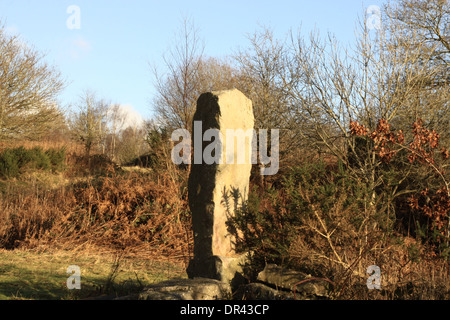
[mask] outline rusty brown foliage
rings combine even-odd
[[[178,183],[164,174],[138,173],[117,173],[112,166],[106,175],[95,178],[80,178],[80,182],[61,186],[53,190],[35,188],[30,192],[16,192],[12,190],[0,197],[0,247],[8,249],[21,248],[53,247],[70,250],[85,248],[92,250],[125,250],[130,254],[136,254],[143,257],[183,260],[188,261],[192,239],[189,214],[186,196],[181,193]]]
[[[374,149],[379,157],[383,162],[390,163],[393,157],[401,150],[406,150],[408,155],[407,158],[410,164],[416,164],[431,168],[440,179],[443,185],[434,192],[426,188],[412,195],[408,199],[408,204],[410,209],[422,216],[428,218],[430,231],[436,231],[440,236],[435,239],[435,241],[448,243],[449,239],[450,225],[450,192],[448,179],[443,165],[438,163],[437,160],[439,153],[443,161],[448,160],[449,156],[449,151],[443,147],[439,149],[439,143],[440,135],[434,130],[430,130],[425,127],[422,118],[415,121],[412,126],[412,141],[406,143],[404,134],[402,130],[394,132],[391,126],[385,119],[381,119],[378,123],[376,130],[370,133],[368,129],[356,122],[351,122],[350,126],[351,134],[357,136],[368,136],[374,143]]]

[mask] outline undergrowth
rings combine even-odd
[[[0,247],[8,249],[21,248],[33,248],[47,245],[67,249],[83,246],[100,246],[118,249],[127,248],[129,252],[139,252],[143,256],[159,257],[188,260],[192,239],[186,195],[178,182],[162,174],[154,174],[116,171],[113,166],[98,175],[73,179],[71,183],[60,186],[52,190],[40,189],[33,185],[31,190],[19,192],[6,192],[0,198]]]
[[[337,299],[450,299],[449,259],[446,250],[440,250],[426,239],[403,234],[401,229],[397,227],[395,214],[385,205],[386,199],[383,193],[378,194],[375,200],[371,197],[366,184],[351,177],[342,164],[332,165],[321,162],[317,162],[293,168],[283,176],[276,188],[270,187],[264,191],[254,188],[250,194],[248,200],[228,223],[230,232],[236,237],[236,249],[240,252],[252,252],[250,261],[245,267],[246,274],[250,281],[254,281],[257,275],[269,262],[308,273],[315,277],[321,277],[333,283],[329,288],[331,297]],[[378,265],[382,271],[382,290],[368,290],[366,283],[368,277],[367,268],[372,265]]]
[[[448,238],[441,238],[448,233],[446,215],[439,215],[441,224],[437,226],[434,215],[427,216],[424,209],[441,204],[429,193],[417,192],[417,203],[398,205],[402,197],[397,197],[397,202],[392,201],[390,188],[380,188],[371,193],[368,184],[350,175],[345,164],[315,160],[307,164],[283,169],[282,174],[266,179],[265,185],[254,182],[248,199],[229,222],[230,232],[235,234],[237,251],[252,252],[250,264],[246,266],[248,280],[252,282],[267,263],[275,263],[330,280],[334,285],[330,287],[331,297],[337,299],[449,299],[449,282]],[[127,255],[155,259],[183,261],[186,265],[191,257],[193,240],[191,218],[187,198],[187,168],[176,167],[162,151],[159,165],[143,172],[123,170],[101,154],[87,158],[72,150],[65,153],[65,161],[61,160],[64,148],[44,152],[34,146],[28,149],[12,147],[2,150],[6,160],[7,175],[1,182],[8,186],[0,189],[0,249],[28,249],[49,247],[71,251],[88,250],[108,250],[115,252],[126,249]],[[367,268],[372,265],[380,266],[382,274],[382,290],[367,290]],[[26,173],[38,170],[53,175],[62,174],[64,179],[50,187],[47,178],[38,183],[31,183]],[[441,232],[437,240],[431,235],[434,230]],[[383,181],[388,181],[388,174],[381,170]],[[406,228],[405,221],[411,221]],[[66,168],[57,166],[64,163]]]

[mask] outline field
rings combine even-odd
[[[168,158],[162,158],[154,167],[120,166],[101,154],[92,154],[88,160],[76,145],[23,143],[12,146],[3,146],[2,150],[8,150],[8,166],[3,166],[3,176],[0,180],[0,299],[16,299],[55,300],[104,298],[110,299],[138,292],[146,285],[163,280],[186,277],[186,266],[192,255],[193,240],[190,213],[187,202],[187,168],[173,166]],[[252,175],[251,190],[247,205],[239,210],[234,218],[229,221],[230,232],[236,232],[236,250],[254,252],[251,263],[246,267],[248,281],[254,281],[256,274],[264,268],[265,263],[274,263],[329,279],[334,283],[331,293],[332,299],[450,299],[447,243],[433,237],[432,229],[414,230],[415,224],[405,224],[386,209],[382,191],[378,197],[380,203],[374,211],[364,185],[351,177],[343,166],[335,161],[316,159],[309,163],[284,169],[279,175],[260,181]],[[366,269],[373,264],[381,268],[382,290],[368,290]],[[67,272],[67,267],[76,265],[80,268],[81,289],[68,289],[66,280],[73,274]]]
[[[47,251],[41,252],[34,250],[23,250],[17,249],[12,251],[0,250],[0,300],[69,300],[103,298],[110,299],[138,292],[146,285],[169,279],[186,277],[184,265],[170,261],[166,262],[136,257],[127,257],[108,253],[92,252],[78,253],[71,251]],[[80,279],[81,289],[67,289],[67,279],[71,274],[65,273],[70,265],[79,265],[81,272]]]
[[[103,295],[113,297],[139,291],[144,285],[161,280],[186,277],[185,266],[189,256],[189,220],[181,214],[186,207],[183,197],[171,197],[170,192],[177,195],[178,191],[168,178],[152,175],[150,169],[135,167],[121,168],[100,155],[93,155],[90,160],[90,168],[76,146],[26,143],[21,144],[20,154],[24,154],[28,150],[36,150],[26,156],[33,159],[34,153],[41,154],[36,147],[45,150],[66,150],[61,169],[38,168],[31,162],[18,170],[15,176],[3,176],[0,180],[0,219],[2,223],[0,230],[0,299],[79,299]],[[69,265],[78,265],[81,270],[82,290],[69,290],[65,282],[70,275],[66,272]],[[14,147],[3,146],[7,149],[20,150]]]

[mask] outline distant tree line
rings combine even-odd
[[[449,0],[398,0],[383,7],[381,14],[381,27],[371,31],[366,25],[367,16],[362,16],[356,28],[357,37],[354,46],[343,46],[330,33],[324,37],[314,30],[308,38],[291,30],[284,39],[276,39],[270,28],[263,28],[248,37],[250,46],[224,58],[209,57],[204,54],[204,47],[193,23],[186,19],[174,40],[175,44],[164,57],[164,69],[151,68],[155,81],[156,95],[151,103],[155,116],[144,128],[122,127],[124,117],[118,106],[96,96],[95,91],[85,90],[70,112],[65,112],[56,99],[66,84],[60,73],[44,61],[44,55],[24,44],[19,37],[8,35],[0,25],[0,141],[15,139],[37,139],[55,130],[64,130],[83,144],[88,155],[95,149],[118,161],[127,161],[152,147],[144,142],[154,133],[155,124],[162,133],[178,128],[190,128],[198,97],[202,92],[238,88],[252,100],[257,128],[280,129],[280,152],[281,166],[304,160],[306,156],[333,156],[347,163],[351,160],[354,170],[375,187],[378,183],[375,172],[380,165],[369,142],[351,135],[350,123],[356,121],[371,131],[375,130],[379,120],[384,119],[397,128],[405,130],[420,118],[429,129],[440,133],[440,144],[449,147],[449,63],[450,59],[449,34]]]

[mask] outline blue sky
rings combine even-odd
[[[283,37],[290,29],[297,30],[300,26],[304,35],[316,27],[323,33],[332,32],[342,42],[351,42],[354,38],[354,32],[357,19],[371,5],[383,5],[384,0],[279,0],[275,1],[257,0],[193,0],[189,1],[121,0],[0,0],[0,19],[6,26],[9,32],[20,34],[24,41],[47,54],[46,61],[56,66],[69,84],[60,97],[62,105],[75,103],[84,89],[94,90],[99,97],[128,106],[146,118],[152,118],[151,102],[154,95],[153,78],[148,64],[161,65],[163,55],[174,43],[174,35],[180,27],[183,18],[188,17],[194,22],[205,45],[205,54],[209,56],[226,56],[248,46],[247,34],[252,34],[263,25],[272,28],[277,37]],[[73,4],[80,9],[80,29],[68,29],[66,22],[72,16],[66,10]]]

